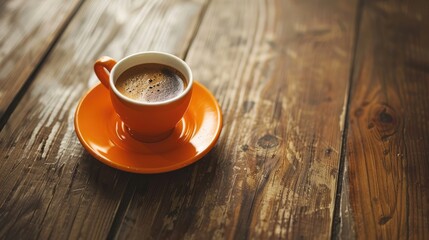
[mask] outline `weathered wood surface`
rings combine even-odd
[[[0,2],[0,106],[0,120],[19,91],[40,62],[68,22],[79,5],[81,1],[77,0],[68,1],[66,0],[46,0],[38,1],[16,0],[6,0]]]
[[[224,128],[218,144],[206,157],[192,166],[173,173],[151,176],[134,175],[128,185],[128,190],[122,205],[123,215],[118,215],[117,236],[132,239],[140,238],[147,239],[233,239],[291,239],[296,238],[315,239],[327,239],[330,235],[334,207],[346,94],[350,68],[355,16],[357,3],[340,1],[233,1],[211,0],[197,35],[186,58],[194,72],[195,78],[206,85],[219,100],[224,116]]]
[[[117,59],[135,52],[147,50],[161,50],[184,56],[198,24],[199,17],[204,5],[204,1],[119,1],[98,0],[85,2],[71,22],[46,60],[35,78],[0,134],[0,239],[41,238],[63,239],[67,238],[104,239],[108,236],[127,184],[130,175],[110,168],[98,162],[84,150],[74,133],[73,121],[76,104],[86,91],[97,82],[92,70],[93,61],[102,55],[109,55]]]
[[[356,56],[348,124],[347,153],[348,177],[345,181],[345,189],[342,202],[343,216],[341,236],[345,239],[353,238],[364,239],[429,239],[429,95],[429,5],[427,1],[364,1]]]
[[[85,1],[81,7],[78,0],[62,3],[58,1],[30,2],[8,0],[0,3],[0,64],[0,112],[8,121],[0,133],[0,239],[38,238],[43,239],[103,239],[108,238],[143,239],[325,239],[330,238],[355,239],[429,239],[429,211],[429,99],[429,5],[423,0],[408,2],[318,0],[296,1],[157,0],[137,1]],[[155,175],[130,174],[110,168],[98,162],[83,149],[74,133],[73,121],[76,104],[83,94],[98,81],[92,72],[92,62],[102,54],[118,58],[143,50],[162,50],[185,58],[193,70],[195,78],[209,88],[220,102],[224,116],[224,128],[218,144],[209,154],[196,164],[174,172]],[[14,102],[14,97],[27,80],[27,84]]]

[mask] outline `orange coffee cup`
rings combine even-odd
[[[124,58],[117,62],[113,59],[109,57],[102,57],[95,62],[94,66],[94,70],[101,83],[109,90],[112,103],[116,112],[124,123],[131,136],[140,141],[147,142],[153,142],[160,141],[168,137],[173,131],[176,125],[181,119],[188,108],[192,93],[193,79],[190,67],[181,59],[171,54],[159,52],[144,52],[131,55]],[[145,102],[132,99],[125,96],[118,91],[114,83],[122,73],[131,67],[146,63],[156,63],[166,65],[179,71],[186,79],[187,85],[183,92],[177,96],[168,100],[159,102]]]

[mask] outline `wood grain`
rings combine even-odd
[[[74,12],[80,5],[80,0],[65,1],[51,0],[34,1],[18,0],[8,0],[0,2],[0,95],[0,120],[15,97],[36,67],[41,61],[63,29],[68,23]]]
[[[73,125],[74,112],[78,101],[89,88],[98,83],[92,71],[92,63],[102,55],[109,55],[118,59],[129,54],[146,50],[161,50],[184,56],[194,33],[204,2],[167,0],[163,1],[109,1],[99,0],[85,2],[71,22],[45,62],[0,134],[0,238],[11,239],[34,238],[51,239],[105,239],[108,235],[127,185],[130,175],[110,168],[98,162],[85,151],[75,135]]]
[[[355,233],[348,236],[360,239],[429,239],[429,120],[429,31],[429,6],[427,1],[364,1],[363,9],[352,88],[347,145],[348,178],[345,182],[350,194],[342,201],[351,212],[344,216],[343,229],[353,229]]]
[[[356,8],[356,1],[233,1],[211,0],[197,35],[186,58],[194,72],[195,77],[212,91],[219,101],[224,114],[224,128],[218,144],[210,153],[199,162],[187,168],[171,173],[153,176],[134,175],[128,185],[130,190],[125,198],[131,199],[120,207],[125,213],[118,217],[116,237],[128,239],[292,239],[296,238],[313,239],[326,239],[330,237],[334,206],[337,176],[350,66]]]

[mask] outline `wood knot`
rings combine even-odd
[[[270,134],[267,134],[262,137],[258,139],[257,144],[261,147],[265,149],[272,148],[278,146],[279,144],[278,138]]]
[[[242,105],[242,110],[245,114],[246,113],[250,112],[253,108],[255,104],[255,102],[253,101],[244,101]]]
[[[373,119],[376,124],[383,127],[391,127],[392,125],[396,125],[397,121],[397,120],[395,116],[396,115],[393,109],[392,109],[388,106],[384,105],[377,108],[375,112],[375,116],[373,116]]]
[[[379,132],[380,130],[380,134],[382,138],[382,140],[385,140],[389,138],[395,133],[397,129],[399,124],[399,120],[395,111],[395,110],[386,104],[382,104],[377,106],[372,109],[371,114],[371,121],[368,126],[371,124],[371,129],[373,125],[374,125]]]
[[[379,120],[384,123],[391,123],[393,122],[393,118],[392,115],[391,115],[385,111],[387,110],[385,108],[379,115]]]
[[[333,150],[331,149],[333,148],[329,148],[325,149],[325,156],[328,157],[330,156]]]
[[[384,216],[380,218],[379,221],[379,225],[384,225],[389,221],[391,221],[389,220],[393,217],[389,216]]]
[[[249,150],[249,146],[246,144],[245,144],[241,146],[241,150],[245,152]]]

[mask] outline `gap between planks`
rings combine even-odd
[[[71,12],[66,18],[63,23],[60,27],[52,41],[49,44],[47,48],[40,59],[36,64],[36,65],[31,72],[27,79],[14,97],[13,99],[0,119],[0,132],[1,132],[12,114],[18,105],[32,83],[43,66],[46,60],[67,28],[70,23],[79,10],[83,4],[84,0],[80,0]]]
[[[344,116],[346,116],[342,119],[342,126],[344,126],[342,130],[340,155],[338,171],[337,180],[337,185],[335,199],[334,208],[331,231],[331,239],[339,239],[340,228],[341,222],[341,204],[343,185],[343,181],[347,181],[347,179],[343,179],[344,177],[346,156],[347,150],[347,137],[349,125],[349,113],[351,102],[351,93],[353,82],[353,77],[355,73],[355,66],[359,40],[360,28],[362,17],[363,10],[364,0],[358,0],[357,4],[353,44],[352,61],[351,61],[349,78],[344,106]]]
[[[191,48],[199,30],[203,19],[206,14],[208,7],[211,3],[212,0],[208,0],[203,6],[200,13],[198,17],[198,21],[192,34],[189,44],[186,49],[183,55],[183,60],[186,60],[190,49]]]

